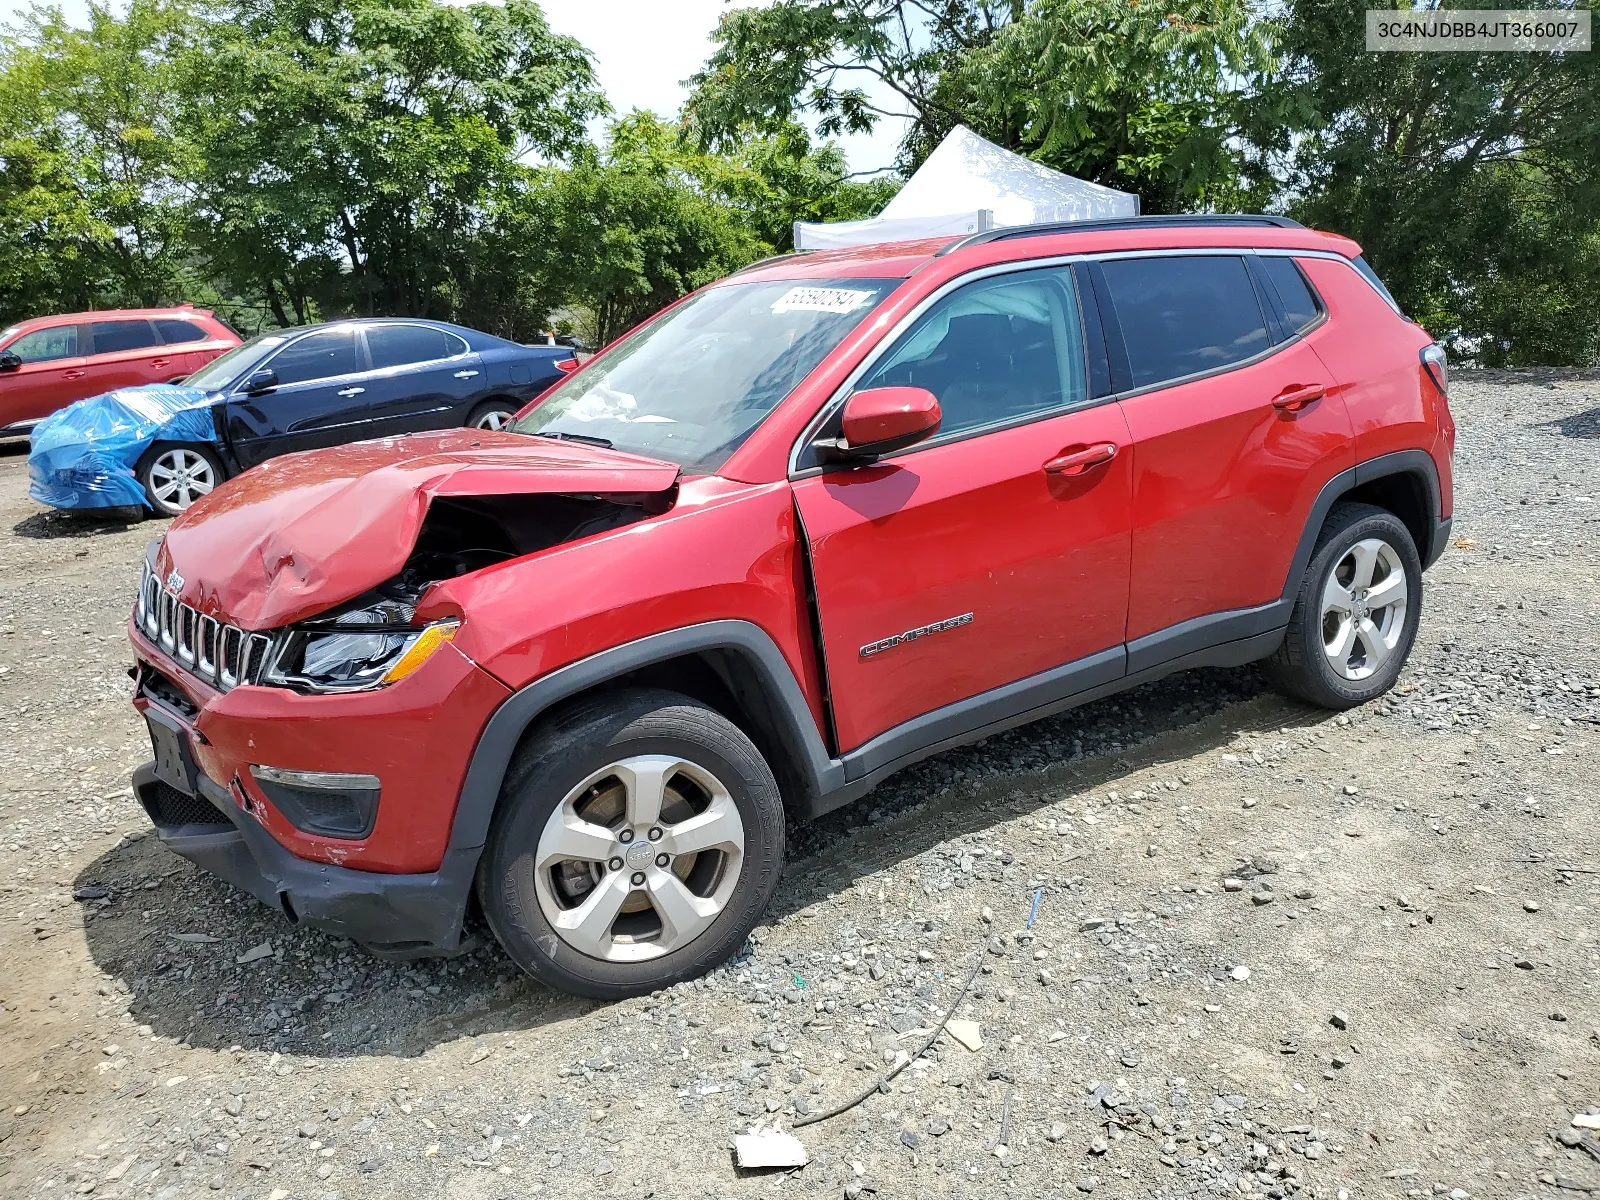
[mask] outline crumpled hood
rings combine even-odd
[[[366,442],[274,458],[219,487],[172,522],[155,564],[163,581],[178,573],[180,598],[208,614],[252,630],[270,629],[300,620],[351,599],[398,574],[407,561],[433,497],[551,493],[588,494],[660,493],[672,489],[681,471],[677,465],[587,445],[495,431],[457,430]]]

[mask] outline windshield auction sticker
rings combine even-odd
[[[851,312],[870,301],[875,292],[859,290],[800,286],[792,288],[771,305],[771,312],[813,311],[844,314]]]
[[[1585,51],[1591,50],[1591,12],[1586,9],[1501,10],[1445,9],[1421,10],[1389,9],[1365,11],[1367,51],[1518,52]]]

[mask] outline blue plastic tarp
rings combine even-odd
[[[134,471],[141,457],[153,442],[218,443],[212,417],[210,392],[175,385],[157,384],[120,389],[76,402],[42,420],[32,431],[29,460],[30,496],[43,503],[61,509],[88,509],[139,505],[151,507]]]

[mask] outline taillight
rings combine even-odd
[[[1444,347],[1438,343],[1432,343],[1421,350],[1420,355],[1423,366],[1443,396],[1448,398],[1448,364]]]
[[[556,361],[554,365],[558,370],[564,373],[569,373],[577,369],[580,364],[576,358]]]

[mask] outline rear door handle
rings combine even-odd
[[[1118,448],[1117,444],[1106,442],[1066,452],[1046,462],[1043,466],[1044,472],[1048,474],[1071,476],[1081,475],[1091,468],[1109,462],[1117,455]]]
[[[474,377],[480,373],[476,370],[463,370],[454,373],[454,377],[458,379],[466,379]]]
[[[352,387],[339,390],[336,394],[341,397],[349,397],[358,395],[364,393],[365,389],[361,387]]]
[[[1298,412],[1323,397],[1325,393],[1324,385],[1295,385],[1285,389],[1272,399],[1272,403],[1275,408],[1290,412]]]
[[[171,365],[171,358],[158,358],[151,361],[151,365],[156,368],[163,369]]]
[[[86,371],[79,369],[77,370],[69,370],[63,373],[63,379],[72,380],[80,378],[84,376]]]

